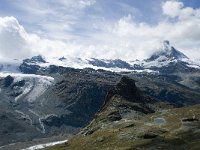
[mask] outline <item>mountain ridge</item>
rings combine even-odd
[[[196,62],[187,57],[187,56],[170,45],[169,41],[163,41],[158,49],[150,57],[146,59],[140,60],[127,61],[119,59],[112,59],[82,58],[76,58],[63,56],[59,58],[53,57],[55,58],[47,58],[41,55],[35,56],[34,57],[25,59],[20,63],[20,60],[12,60],[12,63],[6,62],[0,62],[0,71],[3,72],[7,71],[8,72],[17,72],[32,73],[34,74],[37,70],[50,68],[50,66],[58,66],[68,68],[82,69],[87,68],[91,68],[96,70],[100,69],[108,71],[117,72],[139,72],[160,73],[164,73],[162,68],[167,68],[169,71],[169,68],[174,68],[178,65],[182,68],[187,68],[188,71],[196,71],[200,70],[200,62]],[[27,72],[22,68],[32,68],[32,71],[28,72]]]
[[[153,73],[158,72],[163,73],[162,68],[163,67],[171,67],[171,68],[177,65],[181,65],[189,70],[200,70],[200,63],[197,62],[197,63],[188,58],[187,56],[170,45],[169,41],[163,41],[161,44],[160,48],[148,58],[147,59],[132,61],[126,61],[119,59],[113,59],[115,60],[109,59],[102,59],[90,58],[88,59],[64,57],[46,60],[39,55],[38,62],[34,62],[36,66],[45,67],[49,67],[47,66],[51,65],[76,68],[80,69],[87,68],[91,68],[96,70],[101,69],[109,71],[118,72],[151,72]],[[34,57],[30,59],[25,59],[27,60],[23,62],[31,65],[34,59],[38,57]]]

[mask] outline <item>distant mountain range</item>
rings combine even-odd
[[[20,65],[23,65],[35,66],[35,69],[40,67],[45,68],[47,68],[52,65],[57,66],[65,67],[69,67],[77,69],[91,68],[96,70],[99,69],[110,71],[119,72],[150,72],[171,73],[176,71],[176,69],[179,69],[179,71],[192,71],[199,70],[200,68],[200,61],[196,60],[196,61],[189,59],[187,56],[170,45],[169,41],[163,41],[163,42],[158,50],[148,58],[143,60],[123,61],[125,60],[116,59],[112,60],[102,59],[91,58],[87,59],[79,58],[64,57],[56,58],[46,58],[40,55],[32,57],[33,58],[23,60],[22,64],[20,64],[20,61],[16,60],[12,60],[12,63],[8,61],[9,62],[4,62],[0,63],[0,70],[3,71],[10,71],[12,72],[17,70],[23,72],[23,70],[18,70],[21,69]]]
[[[176,71],[177,66],[179,70],[181,69],[185,71],[190,70],[194,71],[200,69],[200,62],[189,59],[186,55],[181,52],[177,50],[169,44],[169,41],[164,41],[161,45],[160,49],[158,50],[151,56],[148,59],[140,60],[129,61],[129,62],[118,59],[112,60],[100,59],[92,58],[88,59],[76,58],[69,58],[65,57],[57,58],[45,58],[41,56],[37,56],[30,58],[32,59],[27,59],[22,62],[26,63],[28,65],[37,65],[41,67],[47,67],[51,65],[81,69],[86,68],[101,69],[109,71],[120,72],[129,72],[133,71],[138,72],[159,72],[163,73],[166,69],[166,73],[170,73]]]

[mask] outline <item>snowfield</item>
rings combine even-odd
[[[4,78],[10,75],[10,76],[14,78],[14,83],[24,80],[25,80],[25,85],[20,89],[24,92],[23,93],[16,97],[15,100],[16,101],[23,98],[23,97],[27,99],[27,101],[32,102],[44,93],[49,86],[53,84],[54,80],[54,78],[48,76],[44,76],[32,74],[28,74],[16,73],[0,72],[0,77]]]
[[[62,144],[68,141],[69,140],[64,140],[64,141],[50,142],[52,143],[41,144],[29,147],[30,148],[21,149],[24,150],[36,150],[41,149],[46,147],[53,146],[58,144]]]

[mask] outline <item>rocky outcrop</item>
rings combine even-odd
[[[107,103],[113,96],[118,95],[130,102],[138,103],[142,103],[144,102],[144,98],[143,95],[142,95],[140,90],[136,87],[135,82],[134,80],[125,76],[123,77],[122,77],[120,81],[113,90],[109,91],[108,95],[107,95],[105,103]]]
[[[124,76],[113,89],[109,91],[107,95],[103,106],[100,110],[96,115],[94,120],[85,128],[79,133],[83,135],[92,134],[97,131],[104,126],[113,126],[113,125],[115,121],[126,120],[137,120],[143,116],[147,114],[151,114],[160,109],[160,107],[164,106],[164,104],[160,103],[156,100],[142,93],[139,88],[136,87],[135,82],[134,80],[128,77]]]
[[[9,75],[5,78],[4,79],[4,86],[7,87],[8,87],[13,83],[14,79],[14,78]]]
[[[46,63],[45,59],[40,55],[36,56],[35,56],[30,59],[25,59],[24,62],[29,63]]]
[[[148,104],[157,102],[157,101],[149,96],[144,95],[138,87],[136,87],[135,82],[136,81],[128,77],[124,76],[112,90],[108,92],[106,99],[104,103],[104,107],[101,109],[107,109],[107,107],[112,105],[118,109],[129,109],[142,112],[143,113],[148,113],[155,112],[148,106],[147,106]],[[143,110],[139,108],[141,108],[146,108]]]

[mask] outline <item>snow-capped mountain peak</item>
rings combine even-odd
[[[42,57],[44,56],[39,55],[38,56],[34,56],[30,59],[25,59],[24,62],[31,63],[46,63],[45,58]]]
[[[164,51],[168,52],[171,51],[172,48],[169,41],[167,40],[165,40],[160,43],[160,48]]]
[[[184,68],[200,68],[200,65],[195,61],[193,61],[190,59],[184,54],[178,50],[171,46],[169,41],[162,41],[159,46],[156,52],[151,55],[148,59],[145,59],[141,61],[135,61],[131,62],[131,65],[138,65],[142,67],[143,69],[158,70],[165,68],[166,70],[166,67],[169,68],[171,67],[171,71],[172,70],[178,66],[179,69],[181,65]]]
[[[146,59],[147,62],[156,60],[157,59],[162,59],[162,61],[165,57],[166,60],[179,60],[177,61],[184,59],[188,59],[188,57],[181,52],[176,49],[175,48],[171,46],[169,41],[165,41],[161,42],[161,43],[157,51],[154,53],[153,54],[150,58]]]

